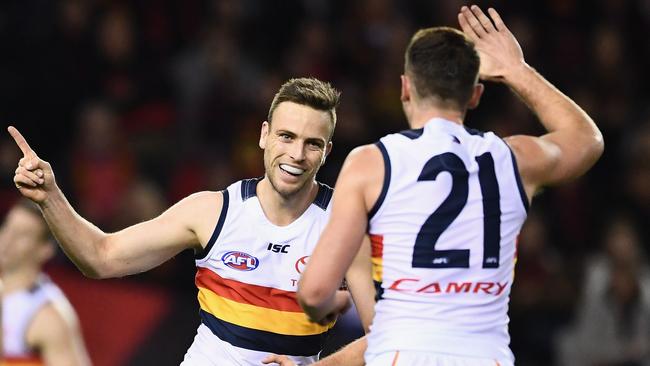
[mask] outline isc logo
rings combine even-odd
[[[290,246],[290,244],[277,244],[269,243],[267,247],[267,250],[277,253],[288,253],[288,249]]]
[[[232,251],[227,253],[222,256],[222,262],[227,266],[234,269],[242,271],[249,271],[253,270],[257,268],[259,264],[259,260],[257,258],[250,255],[246,253],[236,251]]]

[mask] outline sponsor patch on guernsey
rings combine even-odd
[[[242,271],[249,271],[253,270],[257,268],[259,264],[259,260],[255,257],[246,253],[238,251],[231,251],[224,254],[221,259],[224,264],[230,268]]]

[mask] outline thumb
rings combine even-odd
[[[273,354],[272,355],[266,356],[262,361],[263,364],[268,364],[273,363],[277,355]]]

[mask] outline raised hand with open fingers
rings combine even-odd
[[[51,165],[47,162],[39,158],[19,131],[14,126],[9,126],[8,131],[23,154],[23,158],[19,160],[18,165],[15,171],[14,182],[20,193],[27,198],[37,203],[42,203],[47,198],[49,193],[55,188],[55,180]]]
[[[492,8],[488,8],[489,18],[476,4],[470,7],[464,6],[460,9],[458,16],[459,23],[463,31],[474,43],[480,57],[480,66],[479,75],[482,80],[502,81],[508,73],[517,71],[520,67],[525,65],[523,53],[519,43],[504,23],[499,14]]]

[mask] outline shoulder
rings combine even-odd
[[[366,170],[367,169],[376,168],[376,165],[383,164],[382,148],[383,144],[380,142],[377,143],[364,145],[354,148],[347,156],[344,166],[348,165],[358,169]]]
[[[35,348],[42,348],[53,342],[55,342],[59,339],[66,339],[72,337],[77,334],[79,325],[77,317],[72,307],[64,297],[47,303],[36,312],[27,330],[27,341],[29,345]]]
[[[349,153],[341,169],[339,177],[342,177],[348,180],[352,180],[360,184],[365,184],[373,180],[378,176],[383,176],[383,172],[384,160],[382,151],[380,149],[380,144],[369,144],[357,147]]]
[[[202,212],[213,210],[220,211],[224,201],[224,197],[228,194],[223,191],[202,191],[190,195],[182,199],[168,210],[177,213],[191,215],[189,216],[195,215],[198,210]]]
[[[370,208],[377,200],[384,184],[384,176],[390,176],[390,168],[385,151],[380,148],[381,144],[369,144],[357,147],[350,152],[343,165],[337,181],[336,190],[338,192],[343,190],[343,193],[338,193],[348,198],[352,195],[356,195],[363,198],[366,208]]]

